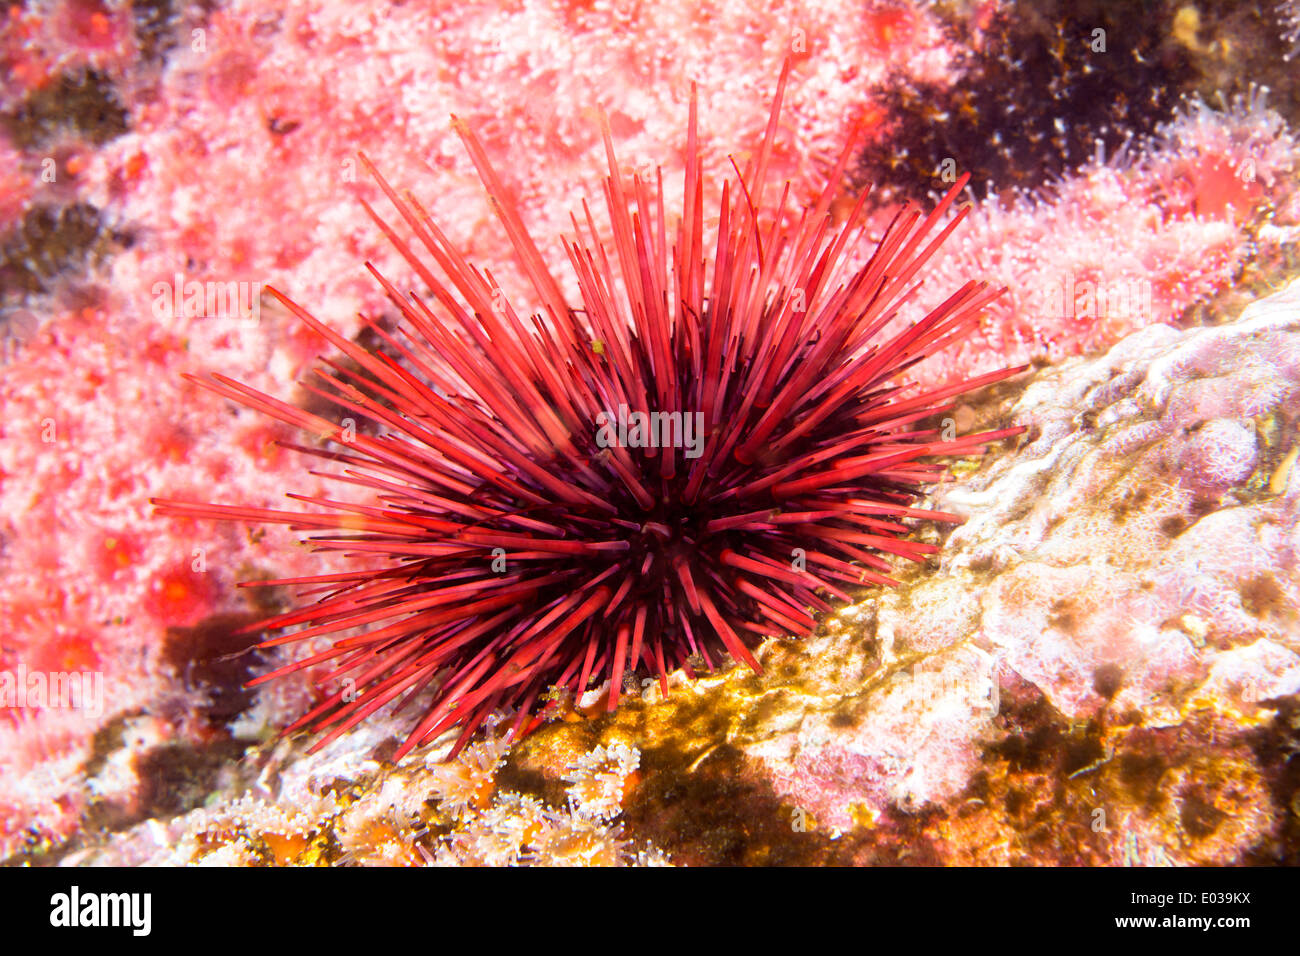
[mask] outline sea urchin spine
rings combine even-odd
[[[844,586],[892,583],[885,554],[918,561],[938,549],[909,539],[904,519],[958,520],[910,506],[944,469],[926,457],[971,453],[1020,429],[1010,428],[945,441],[923,421],[952,407],[950,398],[1016,372],[997,372],[914,395],[899,374],[967,333],[999,290],[969,281],[922,319],[886,338],[885,328],[918,287],[917,276],[965,212],[932,235],[966,182],[958,182],[927,217],[908,205],[896,214],[866,265],[850,272],[846,255],[865,230],[865,194],[838,228],[829,211],[854,146],[846,146],[817,203],[795,216],[788,208],[788,185],[773,207],[763,205],[788,63],[760,147],[735,186],[723,184],[713,260],[704,247],[704,179],[691,94],[682,218],[669,245],[662,183],[624,182],[605,126],[609,170],[604,192],[612,227],[612,260],[585,203],[565,248],[580,290],[581,308],[570,307],[473,132],[453,118],[536,297],[539,312],[525,321],[501,295],[491,276],[468,264],[416,200],[400,196],[366,163],[413,239],[405,239],[367,204],[371,217],[431,291],[430,299],[403,295],[368,264],[404,320],[401,340],[370,319],[369,326],[399,360],[348,341],[277,291],[271,294],[352,362],[330,361],[312,392],[379,427],[377,436],[346,434],[340,425],[217,374],[198,381],[214,392],[340,445],[340,451],[290,446],[342,466],[335,478],[373,493],[371,504],[289,495],[320,510],[310,513],[156,500],[166,514],[284,525],[312,531],[319,548],[386,557],[386,567],[256,584],[307,586],[316,601],[258,625],[280,633],[264,647],[359,631],[258,681],[329,663],[319,687],[336,689],[288,729],[328,729],[318,747],[401,695],[430,701],[397,756],[458,726],[457,752],[492,712],[515,705],[514,734],[530,726],[550,687],[580,694],[593,679],[609,680],[608,708],[615,709],[628,669],[657,674],[665,693],[670,670],[715,665],[722,651],[758,670],[751,646],[764,636],[807,635],[830,598],[849,600]],[[693,421],[703,426],[693,448],[681,439]]]

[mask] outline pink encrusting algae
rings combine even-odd
[[[578,198],[598,193],[604,151],[591,119],[599,107],[608,113],[628,175],[663,167],[668,178],[681,174],[680,114],[692,79],[701,79],[701,151],[708,176],[724,174],[736,144],[753,142],[765,123],[773,76],[755,65],[778,63],[799,35],[807,45],[792,103],[799,122],[786,124],[773,164],[773,177],[793,180],[795,198],[810,199],[838,152],[845,126],[871,110],[869,87],[894,71],[919,79],[944,79],[952,52],[930,15],[917,11],[883,34],[832,29],[860,12],[841,4],[795,4],[785,13],[789,25],[773,34],[759,4],[690,13],[669,2],[626,10],[528,4],[514,12],[471,7],[398,7],[378,16],[335,4],[308,4],[271,15],[256,4],[235,3],[213,12],[201,50],[178,50],[164,78],[169,96],[139,106],[130,132],[114,141],[91,172],[95,200],[115,205],[157,237],[140,253],[118,257],[113,279],[122,287],[146,289],[178,272],[177,247],[204,277],[294,278],[296,293],[356,331],[355,313],[384,303],[357,263],[370,258],[401,287],[408,273],[365,220],[351,194],[376,202],[379,192],[355,163],[359,143],[393,182],[428,184],[428,206],[458,248],[475,261],[507,262],[510,252],[480,202],[478,180],[445,119],[453,111],[473,124],[491,155],[519,157],[501,170],[531,232],[541,237],[562,235]],[[300,329],[280,349],[299,374],[323,344]],[[553,240],[540,249],[557,273],[565,267],[563,248]],[[506,266],[497,277],[506,293],[522,293],[521,277]],[[611,82],[592,88],[587,76],[607,76]],[[727,46],[712,41],[717,34],[734,38]],[[671,195],[667,214],[681,214]],[[846,73],[837,63],[863,64]]]
[[[1188,307],[1227,287],[1259,245],[1248,228],[1258,206],[1277,205],[1275,220],[1294,231],[1300,220],[1295,183],[1300,171],[1300,144],[1278,114],[1268,109],[1265,91],[1257,91],[1219,111],[1197,101],[1187,106],[1149,143],[1094,160],[1039,195],[977,204],[966,229],[954,237],[950,264],[960,278],[982,277],[1009,287],[976,334],[933,363],[931,375],[990,370],[1004,362],[1062,358],[1108,346],[1129,333],[1154,323],[1175,324]]]
[[[133,29],[131,4],[117,0],[101,3],[96,0],[46,0],[24,6],[10,5],[0,16],[0,62],[4,68],[0,75],[0,106],[8,107],[33,91],[43,89],[56,82],[61,75],[89,69],[100,70],[122,76],[137,62],[138,50]]]

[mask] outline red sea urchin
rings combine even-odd
[[[818,202],[795,219],[787,214],[788,187],[770,210],[762,205],[788,64],[760,147],[736,188],[724,183],[712,264],[704,247],[704,198],[694,95],[687,136],[683,214],[672,246],[667,239],[662,182],[624,184],[605,128],[610,174],[604,182],[614,247],[611,261],[586,206],[565,248],[581,289],[581,309],[567,303],[473,132],[454,120],[540,305],[541,313],[525,322],[486,275],[468,264],[416,200],[400,197],[369,169],[443,279],[368,205],[372,218],[431,290],[431,301],[404,296],[368,265],[404,318],[402,342],[372,321],[370,327],[402,361],[349,342],[277,291],[278,300],[355,364],[330,362],[317,394],[384,429],[376,438],[358,433],[217,374],[201,382],[212,391],[343,446],[344,451],[296,450],[348,466],[335,478],[377,493],[370,505],[290,495],[323,510],[309,513],[156,500],[164,513],[309,528],[320,548],[384,556],[387,567],[266,583],[310,586],[318,600],[258,625],[282,633],[264,647],[360,630],[259,680],[330,662],[320,686],[344,685],[290,727],[328,729],[318,747],[393,700],[431,688],[431,701],[397,756],[459,725],[458,751],[494,710],[517,706],[512,733],[529,728],[549,688],[580,692],[594,679],[609,679],[608,708],[616,708],[627,669],[656,673],[666,693],[668,672],[701,661],[711,669],[722,652],[760,669],[749,647],[763,636],[810,633],[827,597],[849,600],[839,584],[891,583],[884,553],[919,561],[937,548],[907,539],[903,518],[958,519],[909,506],[944,469],[923,457],[967,452],[1020,430],[1011,428],[944,441],[918,423],[947,408],[952,396],[1012,374],[1012,369],[915,395],[893,382],[899,374],[968,331],[997,291],[970,281],[917,323],[887,338],[881,332],[916,289],[915,278],[963,215],[929,238],[965,184],[958,182],[927,218],[908,206],[896,215],[866,265],[845,276],[846,251],[861,237],[865,195],[840,227],[833,226],[829,208],[854,146],[846,146]]]

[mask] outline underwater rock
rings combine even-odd
[[[282,864],[718,863],[1205,864],[1295,861],[1300,844],[1291,756],[1300,751],[1300,627],[1297,621],[1297,395],[1300,391],[1300,286],[1299,281],[1222,325],[1179,331],[1160,325],[1132,334],[1106,353],[1039,371],[1023,389],[1000,385],[962,416],[1011,420],[1029,428],[1019,447],[970,466],[972,472],[935,490],[932,506],[972,516],[949,535],[937,567],[906,570],[901,584],[838,612],[808,641],[771,640],[760,649],[761,676],[738,667],[689,682],[676,674],[666,700],[652,681],[607,716],[599,688],[512,748],[490,734],[450,764],[438,763],[451,741],[420,749],[395,767],[384,759],[399,739],[399,723],[381,720],[306,756],[300,739],[253,747],[219,774],[201,808],[96,839],[63,861]]]
[[[574,784],[568,803],[558,807],[499,786],[495,778],[508,744],[493,735],[444,764],[448,746],[425,748],[396,767],[368,755],[399,729],[382,725],[364,728],[314,754],[302,753],[302,739],[251,749],[201,807],[170,819],[151,819],[63,857],[61,865],[172,865],[273,866],[290,865],[447,866],[512,865],[569,866],[668,865],[667,857],[653,848],[638,849],[611,820],[619,814],[619,798],[636,766],[637,752],[629,748],[598,748],[569,768]]]
[[[937,568],[841,613],[823,637],[797,654],[806,672],[798,719],[782,714],[786,726],[745,746],[777,793],[829,827],[846,830],[894,811],[915,812],[930,803],[954,813],[1009,739],[1037,740],[1048,764],[1075,747],[1081,754],[1056,769],[1083,776],[1132,761],[1135,746],[1160,770],[1160,784],[1140,799],[1113,793],[1092,808],[1126,821],[1125,832],[1095,848],[1094,861],[1122,862],[1136,854],[1131,836],[1176,862],[1234,862],[1258,840],[1276,837],[1289,808],[1268,796],[1265,768],[1251,756],[1250,742],[1276,722],[1300,689],[1300,574],[1296,558],[1300,478],[1295,467],[1300,411],[1300,287],[1300,282],[1250,306],[1231,324],[1181,331],[1158,325],[1136,332],[1099,358],[1073,359],[1038,374],[1008,409],[1011,421],[1029,428],[1021,446],[935,492],[931,506],[971,517],[949,536]],[[1188,800],[1233,805],[1259,819],[1223,838],[1223,827],[1189,823]],[[1040,700],[1039,718],[1022,727],[1024,701]],[[1167,798],[1184,809],[1172,820],[1158,810]],[[1212,797],[1178,796],[1192,785],[1213,791]],[[1071,803],[1058,793],[1048,817]]]

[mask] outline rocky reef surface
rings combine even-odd
[[[402,728],[382,720],[307,756],[305,737],[257,744],[206,776],[198,808],[83,834],[47,859],[70,863],[376,864],[487,863],[1219,864],[1300,862],[1300,573],[1296,559],[1300,497],[1300,281],[1220,324],[1181,330],[1159,324],[1137,331],[1100,356],[1067,360],[986,391],[958,411],[951,425],[965,431],[995,419],[1027,426],[1017,446],[992,451],[931,496],[934,508],[970,516],[954,530],[928,525],[919,533],[945,545],[940,557],[834,616],[808,641],[768,641],[759,652],[763,676],[738,667],[672,685],[666,699],[651,681],[607,716],[599,689],[513,747],[491,735],[445,765],[446,742],[388,764]],[[102,743],[97,772],[132,758],[130,732]]]

